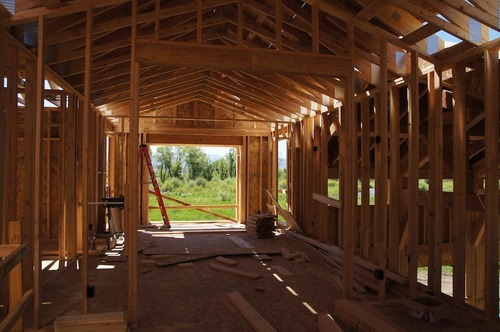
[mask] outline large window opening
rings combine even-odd
[[[173,222],[189,221],[194,222],[225,220],[236,221],[237,213],[237,155],[235,147],[209,147],[187,146],[153,146],[151,148],[151,158],[156,177],[169,220]],[[149,223],[163,223],[156,195],[149,193]],[[152,183],[149,190],[153,190]]]

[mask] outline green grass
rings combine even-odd
[[[193,205],[208,205],[231,204],[236,204],[236,178],[230,178],[230,179],[210,181],[203,184],[198,184],[194,181],[190,181],[186,183],[180,183],[174,190],[163,193],[169,196]],[[167,210],[168,217],[172,221],[188,221],[211,220],[219,220],[222,218],[193,209],[180,209],[178,210]],[[235,218],[236,208],[215,208],[210,210],[230,217]],[[162,221],[160,209],[151,209],[149,215],[151,221]],[[157,200],[154,195],[150,195],[149,200],[151,206],[158,206]],[[171,206],[182,205],[169,200],[163,199],[165,206]]]

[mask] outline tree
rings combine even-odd
[[[185,155],[185,160],[188,173],[188,179],[195,179],[200,176],[203,176],[205,169],[207,169],[209,163],[208,158],[204,152],[200,148],[196,147],[187,147],[183,148]]]
[[[160,181],[164,183],[167,173],[172,178],[172,167],[174,155],[173,148],[169,146],[164,147],[159,147],[156,152],[153,156],[159,164],[159,173]]]
[[[227,154],[226,154],[225,158],[227,162],[228,172],[228,176],[232,178],[232,177],[236,177],[236,152],[234,148],[231,148]]]

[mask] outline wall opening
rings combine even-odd
[[[183,221],[198,222],[236,219],[238,213],[237,196],[237,156],[235,147],[221,147],[169,145],[151,145],[151,157],[153,166],[170,222]],[[149,223],[162,223],[162,218],[156,196],[149,193]],[[143,165],[141,180],[150,182],[149,174]],[[153,189],[151,182],[148,188]]]

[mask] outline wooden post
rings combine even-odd
[[[312,42],[312,52],[316,54],[319,54],[319,47],[320,49],[319,42],[319,12],[318,3],[314,1],[311,5],[311,15],[312,13],[311,22],[311,26],[312,32],[311,30]]]
[[[24,152],[23,161],[24,165],[23,174],[23,205],[24,219],[22,223],[22,243],[33,243],[33,239],[34,223],[36,219],[34,208],[35,200],[38,200],[33,185],[36,174],[35,161],[35,157],[36,141],[35,137],[36,129],[37,85],[37,69],[36,64],[32,59],[27,59],[25,66],[25,107],[24,130]],[[33,288],[33,249],[27,252],[23,264],[23,292]]]
[[[13,268],[9,274],[9,312],[12,312],[15,307],[21,300],[23,296],[22,273],[22,265],[17,263],[17,266]],[[9,243],[12,244],[21,244],[22,232],[22,226],[20,221],[10,221],[8,225]],[[17,322],[11,331],[23,331],[23,321],[21,317]]]
[[[321,114],[318,114],[313,117],[313,135],[311,156],[312,162],[312,186],[311,199],[313,194],[314,193],[321,193],[321,182],[322,178],[321,167],[321,147],[322,149],[321,140]],[[321,211],[326,207],[325,204],[319,202],[315,200],[311,201],[313,209],[313,233],[315,238],[319,238],[321,236],[320,232],[322,220],[321,217]]]
[[[353,225],[355,224],[357,211],[357,178],[355,169],[353,166],[357,156],[356,150],[357,146],[356,124],[354,97],[354,66],[351,67],[352,73],[346,80],[345,97],[345,105],[342,110],[342,128],[346,140],[345,145],[345,154],[343,160],[342,166],[344,170],[344,178],[340,179],[343,190],[343,200],[342,212],[343,216],[342,220],[343,228],[342,246],[344,254],[343,275],[343,297],[350,300],[352,296],[353,262],[353,237],[354,232]],[[354,27],[352,22],[348,22],[348,42],[350,54],[354,55]]]
[[[59,214],[58,237],[59,260],[65,259],[66,256],[67,240],[66,236],[67,230],[66,231],[67,223],[66,210],[67,206],[66,201],[66,179],[68,170],[66,167],[66,134],[67,117],[66,100],[68,98],[66,94],[60,96],[62,102],[59,111],[60,130],[59,135],[59,178],[60,182],[59,199]]]
[[[328,115],[323,113],[321,116],[322,125],[321,126],[321,142],[319,150],[320,156],[320,170],[321,174],[319,191],[317,192],[325,196],[328,196],[328,151],[329,129],[326,124]],[[328,218],[328,208],[325,204],[321,204],[320,209],[320,220],[319,239],[324,242],[328,242],[329,240],[330,226]]]
[[[380,148],[380,163],[379,182],[376,186],[376,193],[378,193],[376,201],[376,205],[380,223],[379,228],[379,234],[377,234],[376,242],[380,243],[380,249],[378,259],[378,263],[381,268],[385,269],[387,265],[387,233],[388,229],[387,222],[387,201],[388,163],[388,115],[387,111],[388,101],[387,95],[388,91],[387,82],[387,41],[385,37],[380,37],[380,93],[378,109],[379,122]],[[386,281],[384,277],[378,284],[378,300],[384,303],[386,294]]]
[[[389,218],[388,241],[388,255],[389,259],[388,264],[390,270],[400,274],[400,252],[399,248],[400,236],[400,198],[401,190],[400,167],[400,114],[399,89],[397,86],[390,89],[390,197]]]
[[[370,98],[363,98],[361,102],[361,242],[360,240],[361,248],[361,256],[366,259],[369,259],[371,243],[371,224],[370,201],[370,152]]]
[[[247,214],[247,179],[247,137],[243,137],[243,144],[238,149],[239,153],[238,160],[238,169],[239,179],[238,188],[239,196],[238,194],[239,214],[238,219],[242,222],[244,222],[246,218]]]
[[[466,131],[465,127],[466,121],[466,79],[465,64],[458,63],[453,66],[453,80],[454,88],[453,95],[454,99],[453,120],[453,220],[453,273],[453,297],[456,304],[465,304],[465,260],[466,252],[465,247],[466,243],[465,234],[466,210],[466,178],[467,174],[466,169],[467,164],[466,147]]]
[[[86,32],[85,63],[84,86],[83,115],[83,122],[82,127],[84,128],[82,142],[82,165],[83,171],[81,175],[82,189],[81,200],[82,198],[82,231],[81,235],[82,247],[82,259],[81,263],[82,277],[82,312],[85,314],[89,312],[89,305],[87,296],[88,278],[88,237],[89,211],[88,207],[89,187],[89,176],[87,170],[89,166],[90,148],[90,139],[89,130],[91,111],[92,113],[90,100],[91,86],[92,52],[93,8],[89,7],[86,12]]]
[[[484,283],[485,287],[485,306],[486,316],[492,319],[497,319],[499,314],[498,302],[499,294],[499,271],[498,267],[499,257],[499,225],[500,221],[499,214],[499,173],[498,166],[500,162],[499,149],[499,97],[500,85],[499,80],[498,47],[485,51],[485,72],[484,76],[485,88],[485,126],[486,148],[486,173],[485,177],[486,183],[486,189],[485,248],[485,279]]]
[[[74,95],[70,95],[65,117],[66,126],[64,139],[65,143],[66,156],[65,161],[66,182],[64,185],[65,190],[64,191],[66,208],[66,222],[65,220],[66,230],[65,234],[66,242],[66,248],[65,250],[68,260],[75,259],[77,256],[76,207],[76,178],[75,143],[76,145],[75,124],[76,120],[75,115],[77,105],[77,97]]]
[[[2,134],[0,137],[1,138],[0,143],[0,157],[2,160],[0,163],[0,207],[3,211],[5,194],[5,189],[3,185],[4,181],[5,173],[5,141]],[[4,237],[6,236],[4,228],[6,224],[3,213],[0,213],[0,243],[4,243]],[[0,50],[0,73],[5,73],[5,52],[6,48],[2,47]],[[6,124],[6,120],[7,112],[0,112],[0,128],[5,128]],[[2,89],[0,89],[0,107],[4,108],[5,102],[5,90],[2,84]],[[4,30],[0,34],[0,45],[5,45]]]
[[[441,294],[442,240],[443,204],[442,202],[443,160],[443,141],[442,118],[442,98],[441,71],[440,67],[435,67],[434,71],[428,73],[428,94],[429,144],[429,210],[429,245],[428,284],[434,292],[434,294]]]
[[[44,108],[45,59],[45,48],[46,20],[44,16],[39,16],[38,21],[38,41],[37,64],[36,89],[36,106],[35,129],[34,160],[34,169],[35,169],[33,185],[32,189],[34,193],[35,200],[33,206],[34,225],[33,234],[33,249],[34,271],[34,329],[40,329],[41,325],[41,284],[40,280],[41,274],[41,257],[40,234],[40,209],[42,193],[41,188],[42,152],[42,123]]]
[[[243,35],[244,15],[243,0],[238,0],[237,5],[237,30],[238,46],[243,46]],[[201,4],[201,0],[200,0],[200,2]]]
[[[408,165],[408,221],[410,254],[410,258],[408,270],[409,286],[410,296],[413,297],[417,295],[417,277],[418,255],[417,251],[418,245],[418,232],[419,210],[418,201],[419,159],[419,103],[418,68],[418,54],[415,52],[411,52],[411,75],[409,87],[409,111],[408,134],[409,138]]]
[[[141,172],[141,216],[140,220],[143,225],[149,225],[149,189],[151,180],[147,166],[144,158],[140,158],[142,159],[138,162],[141,166],[140,170]],[[148,145],[147,149],[151,148]]]
[[[131,327],[137,326],[138,319],[137,296],[138,283],[137,276],[137,222],[139,217],[138,212],[138,190],[139,186],[138,171],[138,162],[137,158],[138,154],[139,116],[139,90],[140,66],[136,59],[135,53],[136,49],[137,23],[137,0],[132,0],[131,54],[130,99],[130,123],[128,153],[128,166],[127,189],[128,204],[126,204],[126,218],[127,222],[126,229],[126,245],[128,248],[128,309],[129,323]]]
[[[5,67],[7,80],[7,84],[5,98],[5,117],[4,135],[3,139],[5,145],[5,149],[2,163],[4,163],[4,180],[2,184],[4,187],[4,206],[2,207],[3,231],[0,231],[5,237],[1,243],[5,243],[8,234],[7,230],[8,222],[16,219],[16,212],[17,202],[16,198],[17,186],[17,164],[18,160],[17,155],[17,127],[18,79],[18,63],[17,65],[18,52],[16,46],[6,46],[6,60]]]
[[[279,51],[280,50],[282,49],[282,25],[283,15],[282,0],[277,0],[275,1],[276,19],[276,25],[275,29],[276,37],[276,47]]]

